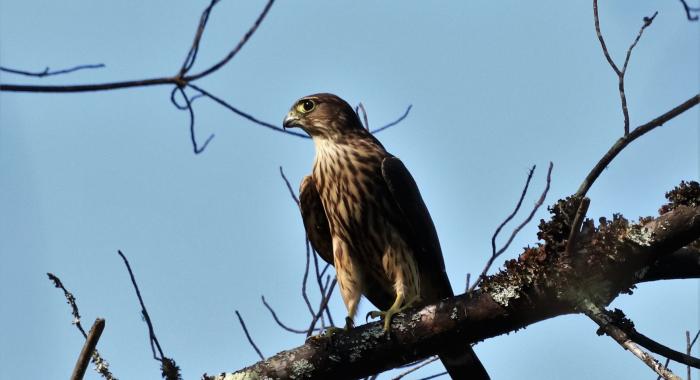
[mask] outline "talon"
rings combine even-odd
[[[366,321],[367,323],[369,319],[383,318],[384,312],[383,312],[376,310],[375,311],[371,311],[366,314]]]
[[[325,343],[327,341],[332,341],[333,337],[337,334],[346,330],[333,326],[327,328],[320,333],[316,335],[312,335],[306,338],[306,342],[317,344]]]
[[[346,322],[345,327],[345,331],[348,331],[355,327],[353,319],[351,317],[347,316],[345,319]]]

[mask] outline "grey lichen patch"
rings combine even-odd
[[[494,284],[489,291],[490,296],[491,295],[492,299],[500,305],[504,307],[508,306],[510,301],[519,298],[520,294],[520,287],[512,284],[506,284],[505,286],[501,286],[501,284]]]
[[[314,366],[306,359],[301,359],[292,363],[291,366],[292,373],[290,374],[290,378],[295,379],[311,378],[314,368]]]
[[[634,226],[629,229],[627,236],[628,240],[640,246],[648,247],[652,244],[654,237],[653,231],[651,229],[641,226]]]
[[[254,370],[255,369],[250,369],[250,370],[233,373],[223,373],[213,378],[215,380],[273,380],[266,376],[261,376],[258,371]]]
[[[450,316],[450,317],[452,320],[456,320],[458,317],[458,308],[455,306],[452,310]]]
[[[358,339],[354,340],[352,345],[351,350],[349,357],[350,361],[353,362],[361,358],[364,352],[372,348],[376,343],[378,339],[386,335],[386,333],[383,329],[382,325],[379,324],[366,330],[361,333]],[[395,326],[392,326],[392,328],[396,328]],[[394,324],[396,324],[394,320]]]

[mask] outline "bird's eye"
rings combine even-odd
[[[307,113],[311,111],[315,108],[316,105],[314,101],[309,99],[308,99],[301,101],[298,107],[301,112]]]

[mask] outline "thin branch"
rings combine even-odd
[[[302,133],[286,130],[279,126],[260,120],[253,116],[233,106],[222,99],[210,93],[202,88],[191,83],[188,83],[187,86],[194,89],[203,95],[209,98],[238,115],[254,123],[272,130],[283,133],[307,139],[311,138],[307,135]]]
[[[684,8],[686,15],[687,19],[690,21],[697,21],[699,17],[697,16],[699,15],[693,15],[692,12],[700,12],[700,7],[689,7],[686,0],[680,0]]]
[[[167,380],[182,380],[180,369],[173,359],[165,356],[155,333],[154,328],[135,278],[134,274],[129,262],[124,254],[119,249],[118,254],[122,259],[126,267],[141,307],[141,313],[147,325],[149,333],[149,341],[154,359],[161,363],[161,376]],[[156,347],[160,356],[159,358],[156,354]]]
[[[3,72],[20,75],[43,78],[43,77],[66,74],[81,70],[90,69],[97,69],[106,67],[101,63],[99,64],[88,64],[75,66],[70,68],[51,71],[49,67],[46,67],[43,71],[39,72],[31,72],[22,70],[12,69],[5,67],[0,66],[0,71]]]
[[[84,376],[89,362],[104,329],[105,325],[105,319],[97,318],[93,324],[88,334],[85,342],[82,348],[75,366],[70,379],[73,380],[81,380]]]
[[[185,100],[186,104],[185,110],[188,110],[190,118],[190,123],[189,127],[190,137],[194,153],[197,155],[203,152],[206,148],[210,141],[214,138],[215,134],[212,134],[207,138],[202,146],[198,147],[195,134],[195,116],[194,111],[192,107],[192,103],[185,92],[182,87],[176,87],[176,88]],[[173,102],[177,108],[177,103],[173,100]]]
[[[606,315],[604,311],[589,301],[585,301],[580,306],[583,312],[591,319],[600,326],[600,330],[612,338],[625,349],[629,351],[643,362],[656,373],[666,380],[681,380],[679,376],[674,375],[670,370],[666,368],[651,355],[639,347],[623,330],[611,323],[610,317]]]
[[[304,329],[296,329],[288,326],[283,323],[278,317],[276,313],[272,307],[268,304],[264,296],[261,296],[262,301],[265,307],[268,309],[276,323],[282,328],[287,331],[294,333],[301,334],[306,334],[308,330]]]
[[[279,169],[280,175],[284,181],[287,188],[291,197],[297,205],[299,207],[301,206],[300,203],[299,199],[292,187],[290,182],[286,176],[283,170],[283,166],[280,166]]]
[[[123,253],[118,249],[118,254],[122,259],[126,267],[141,307],[141,312],[145,322],[146,322],[149,332],[149,340],[154,360],[161,361],[165,356],[155,334],[153,325],[150,317],[148,313],[131,267],[129,262]],[[156,348],[160,356],[159,358],[156,353]]]
[[[264,356],[253,340],[248,331],[243,319],[238,311],[236,309],[235,313],[237,316],[241,326],[250,344],[254,349],[259,356],[261,360],[265,360]]]
[[[269,0],[260,14],[251,27],[246,33],[235,47],[220,61],[209,68],[197,74],[184,77],[187,82],[196,80],[212,73],[216,71],[228,63],[242,48],[249,40],[252,35],[253,35],[264,19],[273,4],[275,0]]]
[[[51,273],[47,273],[48,278],[52,281],[55,287],[63,290],[66,299],[71,308],[71,312],[73,316],[73,320],[72,323],[76,326],[83,336],[83,337],[87,339],[87,335],[81,324],[81,319],[76,300],[72,293],[66,289],[58,277]],[[96,370],[105,380],[117,380],[109,369],[109,363],[103,359],[97,350],[95,349],[92,354],[92,362],[96,365]]]
[[[381,127],[371,131],[372,134],[375,134],[381,132],[398,124],[404,120],[408,115],[412,109],[412,105],[409,105],[403,114],[397,119]]]
[[[605,169],[622,150],[630,143],[650,131],[660,126],[697,105],[700,101],[700,94],[693,96],[681,104],[677,106],[660,116],[636,128],[628,134],[617,140],[600,160],[586,177],[580,186],[575,196],[580,197],[585,196],[587,192],[596,180]]]
[[[199,49],[200,43],[210,15],[213,8],[220,0],[211,0],[210,4],[205,9],[202,13],[200,17],[200,21],[191,47],[186,57],[180,70],[179,76],[182,76],[188,72],[194,64],[196,60]]]
[[[581,199],[581,200],[573,221],[571,226],[571,230],[569,236],[567,240],[567,244],[565,250],[566,253],[571,253],[575,247],[577,237],[580,230],[586,214],[590,204],[590,200],[587,196]]]
[[[687,329],[685,332],[686,338],[686,354],[691,357],[691,350],[692,346],[691,345],[690,333]],[[687,380],[691,380],[691,367],[688,363],[687,368]]]
[[[513,213],[501,224],[492,238],[492,254],[479,276],[470,287],[467,293],[471,293],[481,282],[485,278],[488,271],[495,260],[507,250],[509,246],[522,228],[530,222],[536,212],[543,203],[549,190],[551,182],[551,175],[554,163],[550,162],[547,175],[545,188],[530,213],[524,221],[514,229],[506,243],[497,252],[495,249],[495,239],[499,231],[518,211],[525,195],[535,168],[533,165],[533,167],[528,175],[524,189]]]
[[[80,313],[74,296],[71,292],[67,290],[58,277],[51,273],[47,273],[48,278],[52,281],[55,287],[60,289],[64,292],[64,296],[67,302],[71,308],[71,311],[73,318],[72,324],[76,325],[76,326],[83,336],[85,338],[87,338],[87,334],[82,326]]]
[[[423,377],[416,380],[427,380],[434,379],[440,377],[441,377],[448,374],[446,371],[445,372],[441,372],[436,374],[425,377]]]
[[[144,87],[160,85],[178,85],[178,79],[175,77],[162,77],[158,78],[115,82],[111,82],[94,84],[72,85],[28,85],[6,84],[0,84],[0,91],[15,92],[30,92],[53,93],[67,93],[88,92],[113,90],[137,87]]]
[[[356,108],[355,110],[358,115],[360,115],[360,110],[362,115],[364,126],[367,131],[370,131],[370,129],[368,121],[368,116],[365,108],[363,104],[360,102]]]
[[[431,358],[430,358],[415,366],[401,373],[392,379],[393,380],[399,380],[412,373],[438,360],[440,358],[436,356]]]
[[[316,324],[321,317],[327,307],[329,301],[334,291],[337,280],[333,279],[326,294],[322,299],[317,313],[312,320],[308,329],[307,330],[307,337],[311,336],[311,335],[315,329]]]
[[[593,6],[595,30],[606,60],[618,77],[618,87],[624,119],[624,133],[625,135],[629,134],[629,115],[624,84],[624,79],[626,71],[633,48],[636,46],[641,37],[644,30],[652,23],[658,12],[656,12],[650,17],[645,17],[643,20],[644,23],[634,41],[627,50],[627,54],[624,63],[623,68],[620,70],[611,57],[601,32],[598,10],[598,4],[597,0],[593,0]]]

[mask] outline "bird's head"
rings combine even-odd
[[[351,106],[345,101],[336,95],[324,93],[320,93],[304,97],[298,100],[291,108],[284,120],[283,124],[284,128],[293,128],[298,127],[302,129],[313,138],[333,138],[341,136],[345,136],[355,133],[364,133],[364,129],[357,115]]]

